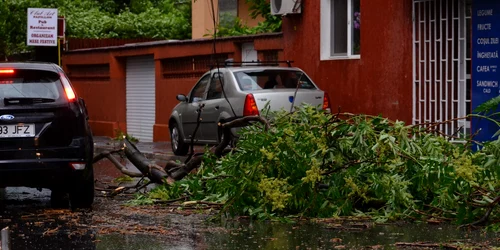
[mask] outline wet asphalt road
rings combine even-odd
[[[98,196],[92,210],[72,211],[68,209],[51,209],[49,202],[49,192],[20,188],[8,188],[3,195],[2,208],[0,215],[0,227],[9,226],[11,230],[12,249],[114,249],[118,250],[195,249],[461,249],[453,248],[398,247],[397,244],[457,244],[461,246],[474,245],[478,249],[492,249],[493,245],[499,246],[498,234],[485,234],[480,231],[458,230],[452,225],[400,224],[374,226],[373,223],[354,221],[349,223],[333,220],[326,220],[320,223],[287,224],[283,223],[253,222],[246,220],[226,221],[215,223],[208,222],[207,212],[196,209],[179,209],[179,207],[149,206],[138,207],[124,206],[124,202],[132,197],[120,196],[112,198]]]
[[[20,187],[0,189],[0,228],[10,227],[11,249],[155,249],[199,249],[197,235],[207,227],[203,225],[206,216],[198,213],[192,216],[190,211],[176,211],[172,208],[151,206],[141,207],[127,206],[127,202],[135,197],[131,194],[122,194],[111,198],[101,189],[121,175],[106,159],[94,165],[97,191],[93,208],[73,211],[69,209],[56,209],[51,207],[50,200],[50,190],[44,189],[40,190]]]
[[[106,159],[94,165],[97,189],[95,202],[92,210],[53,209],[50,204],[50,191],[25,188],[12,188],[0,189],[0,229],[9,226],[11,233],[11,249],[97,249],[116,250],[183,249],[430,249],[414,247],[397,247],[397,243],[431,243],[471,244],[482,249],[500,245],[498,234],[486,234],[479,230],[472,231],[458,230],[455,225],[402,224],[375,226],[371,223],[361,222],[346,223],[342,221],[329,220],[319,223],[290,224],[233,220],[214,223],[207,220],[217,212],[206,209],[156,205],[148,206],[128,206],[127,202],[133,200],[135,196],[131,194],[126,194],[110,197],[101,189],[112,184],[114,179],[122,175]],[[160,159],[157,164],[164,165]],[[128,165],[130,170],[134,166]]]

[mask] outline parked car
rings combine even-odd
[[[69,201],[72,208],[86,208],[92,205],[94,198],[94,178],[92,165],[93,153],[93,137],[88,121],[88,116],[84,100],[78,97],[66,75],[60,67],[51,63],[0,63],[0,188],[12,186],[21,186],[51,189],[51,202],[57,206],[67,206]]]
[[[169,122],[172,150],[177,155],[185,155],[197,124],[199,106],[204,105],[200,115],[201,122],[194,139],[196,144],[218,144],[222,139],[222,130],[217,126],[219,122],[235,117],[252,116],[258,115],[267,104],[270,110],[291,109],[292,104],[296,106],[305,103],[317,106],[326,110],[330,108],[328,95],[317,87],[311,79],[301,69],[293,67],[261,66],[240,66],[236,67],[226,67],[213,69],[205,73],[195,85],[187,96],[181,94],[176,97],[180,102],[172,111]],[[237,129],[232,129],[232,135],[237,138]]]

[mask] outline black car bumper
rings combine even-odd
[[[76,170],[71,167],[70,163],[75,162],[81,162],[81,159],[66,159],[62,160],[58,159],[45,159],[38,161],[32,160],[0,161],[0,187],[17,186],[21,186],[41,188],[54,188],[70,186],[75,179],[81,178],[88,169]]]
[[[72,184],[73,181],[87,175],[90,171],[89,170],[91,159],[93,152],[89,152],[93,147],[78,145],[68,147],[60,148],[32,149],[21,149],[0,150],[0,187],[19,186],[42,188],[51,188],[66,187]],[[80,165],[72,165],[76,163]]]

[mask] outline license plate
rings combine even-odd
[[[35,135],[35,125],[33,124],[16,124],[14,125],[0,125],[0,138],[5,138],[10,137],[8,138],[17,137],[34,137]]]

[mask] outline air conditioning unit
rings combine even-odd
[[[279,15],[296,14],[300,14],[301,12],[302,4],[302,0],[271,0],[271,14],[274,15]]]

